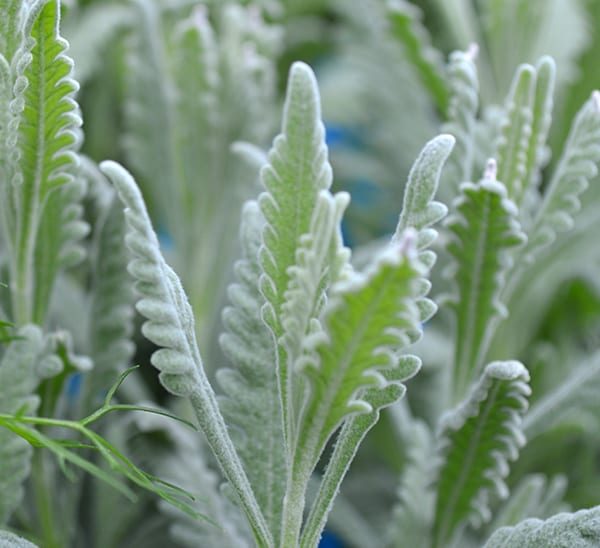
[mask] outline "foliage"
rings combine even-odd
[[[557,1],[367,0],[352,5],[336,0],[225,0],[127,1],[8,0],[0,5],[0,190],[2,194],[0,262],[0,545],[10,547],[219,546],[316,547],[326,530],[348,546],[592,546],[598,544],[599,365],[600,292],[597,280],[599,215],[600,95],[592,60],[600,45],[586,20],[600,12],[598,0]]]

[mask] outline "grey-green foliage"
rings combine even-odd
[[[39,382],[38,360],[43,348],[43,338],[39,329],[33,326],[27,326],[19,331],[22,340],[13,341],[5,351],[0,366],[0,387],[2,387],[2,398],[0,402],[0,413],[35,413],[39,404],[39,398],[33,393]],[[20,504],[23,493],[22,483],[30,473],[31,446],[8,430],[0,429],[0,461],[3,465],[0,469],[0,524],[6,524],[13,510]]]
[[[224,321],[229,333],[222,338],[223,346],[235,367],[218,374],[228,397],[222,400],[224,414],[241,433],[230,438],[202,365],[195,339],[191,310],[176,275],[164,262],[137,186],[124,170],[112,162],[101,166],[114,182],[127,208],[126,215],[129,229],[126,241],[133,255],[129,267],[142,298],[136,306],[148,319],[141,331],[162,348],[153,354],[152,363],[160,370],[162,382],[171,393],[189,397],[218,462],[238,494],[259,545],[272,545],[281,531],[281,544],[311,546],[317,541],[341,481],[363,436],[377,420],[379,408],[392,404],[405,393],[402,382],[419,368],[419,359],[400,356],[398,351],[420,337],[420,323],[429,318],[436,308],[426,297],[430,287],[426,275],[436,256],[427,248],[436,236],[430,225],[446,213],[444,206],[432,201],[441,167],[454,142],[446,135],[429,143],[410,174],[404,209],[395,240],[373,260],[365,272],[353,272],[339,234],[339,222],[348,197],[328,193],[331,175],[320,117],[318,90],[312,73],[306,65],[296,64],[291,68],[281,134],[276,138],[262,176],[266,188],[257,205],[251,201],[244,210],[243,259],[236,267],[239,282],[231,287],[232,306],[225,311]],[[337,451],[332,455],[315,508],[300,539],[305,496],[310,477],[329,439],[342,424]],[[263,443],[256,436],[256,429],[263,431]]]
[[[248,202],[244,207],[240,232],[243,251],[242,259],[235,264],[235,272],[239,281],[229,287],[228,295],[231,305],[223,311],[223,322],[227,331],[221,337],[221,344],[225,354],[234,368],[220,369],[217,374],[218,381],[226,394],[219,404],[225,416],[233,427],[232,436],[240,436],[237,445],[241,457],[247,469],[258,500],[273,531],[278,532],[281,509],[279,502],[283,496],[281,478],[285,473],[285,465],[282,422],[279,413],[279,399],[275,372],[276,354],[272,335],[261,319],[261,309],[265,301],[258,287],[261,271],[258,261],[258,251],[261,245],[264,220],[256,202]]]
[[[529,374],[520,362],[493,362],[486,367],[482,376],[465,401],[455,409],[442,416],[440,420],[440,450],[443,463],[438,472],[437,496],[433,526],[433,546],[445,546],[457,533],[457,528],[468,520],[476,524],[487,521],[490,517],[489,500],[494,494],[505,498],[509,492],[503,480],[508,473],[508,461],[517,460],[519,450],[526,442],[521,430],[521,419],[527,408],[527,397],[532,393],[528,385]]]
[[[514,247],[524,243],[526,238],[518,222],[518,211],[513,202],[508,200],[506,189],[502,182],[496,180],[495,166],[493,162],[485,172],[482,180],[476,184],[465,182],[460,187],[458,196],[453,204],[454,214],[447,219],[446,225],[452,236],[446,248],[454,260],[446,274],[455,281],[457,291],[450,306],[456,314],[456,343],[454,361],[454,401],[460,400],[475,376],[480,374],[496,321],[507,313],[499,299],[506,282],[505,277],[513,265],[511,253]]]
[[[159,226],[174,241],[170,255],[194,306],[200,340],[206,347],[224,295],[230,264],[234,258],[237,210],[245,199],[256,176],[229,148],[236,141],[248,141],[264,146],[274,127],[270,103],[275,100],[274,56],[278,49],[278,28],[263,22],[259,11],[226,3],[208,13],[203,5],[163,8],[154,2],[141,0],[133,3],[133,26],[126,42],[127,57],[125,119],[127,131],[125,137],[127,157],[138,176]],[[225,275],[213,276],[215,269]]]
[[[23,538],[16,535],[8,531],[4,531],[0,530],[0,545],[6,548],[36,548],[36,545]]]
[[[547,309],[563,281],[578,273],[595,276],[598,194],[593,184],[600,158],[600,112],[598,92],[583,106],[561,151],[548,149],[555,83],[561,93],[585,37],[579,0],[569,8],[557,1],[429,2],[446,15],[461,47],[477,42],[465,52],[454,53],[445,68],[419,11],[408,1],[358,3],[262,1],[267,24],[256,7],[233,1],[97,3],[68,9],[82,80],[109,90],[107,74],[118,74],[120,96],[84,94],[108,125],[125,125],[124,148],[111,144],[137,175],[152,218],[132,177],[114,162],[102,165],[127,208],[125,215],[91,160],[79,158],[80,134],[72,67],[59,33],[57,0],[6,1],[0,7],[0,183],[3,197],[2,318],[17,323],[16,341],[9,325],[1,322],[0,421],[11,426],[25,420],[21,440],[4,428],[0,430],[0,522],[46,545],[165,545],[167,533],[176,545],[316,547],[348,473],[383,488],[373,504],[380,532],[356,519],[354,545],[479,546],[491,535],[489,545],[574,545],[597,537],[597,509],[549,518],[555,512],[597,503],[593,479],[577,486],[574,469],[598,448],[598,355],[582,361],[577,322],[549,343]],[[187,402],[204,435],[154,416],[114,419],[105,432],[134,450],[133,460],[194,493],[198,520],[164,503],[157,515],[147,494],[120,515],[113,530],[92,535],[119,501],[87,481],[64,482],[42,454],[29,481],[29,440],[103,477],[94,460],[74,457],[86,447],[46,424],[82,427],[59,419],[94,410],[94,402],[132,357],[131,278],[136,280],[143,335],[158,346],[151,359],[166,390]],[[380,211],[403,207],[392,239],[352,264],[340,230],[349,195],[334,191],[316,78],[305,63],[291,65],[280,132],[268,154],[263,153],[279,111],[275,69],[310,31],[314,40],[321,28],[331,30],[319,80],[326,82],[326,117],[359,130],[361,150],[336,150],[332,160],[340,181],[369,174],[384,189],[385,207],[369,214],[358,241],[389,225]],[[559,477],[534,474],[566,430],[575,433],[583,454],[570,455]],[[238,210],[259,178],[263,193],[243,206],[240,251],[222,320],[221,355],[213,332],[236,244]],[[428,291],[438,254],[450,278],[440,316]],[[123,470],[136,471],[133,464],[88,430],[101,455],[117,455]],[[582,40],[565,45],[563,32],[550,44],[547,32],[574,24]],[[361,499],[343,492],[342,516],[359,516]],[[134,389],[118,392],[123,401],[150,397],[150,391],[140,379]],[[105,53],[119,57],[125,52],[124,72],[106,70]],[[543,43],[560,50],[565,66],[539,55]],[[563,309],[548,322],[555,332],[572,320]],[[554,369],[535,348],[554,344]],[[534,391],[531,410],[526,413],[530,374],[517,358],[529,365]],[[152,223],[174,239],[162,249]],[[249,166],[230,152],[233,141],[236,149],[251,153]],[[439,125],[445,133],[427,142],[409,172],[413,158]],[[82,392],[73,389],[70,374],[84,375]],[[114,105],[106,112],[93,98],[110,98]],[[0,532],[0,542],[21,543],[10,533]],[[66,288],[79,306],[67,306],[62,297]],[[43,331],[76,324],[81,328],[47,334]],[[94,234],[84,242],[84,213]],[[292,29],[303,13],[311,24]],[[434,287],[446,283],[434,269]],[[57,527],[80,522],[94,527]],[[404,190],[396,184],[409,171]],[[435,198],[441,178],[443,201]],[[435,226],[451,210],[445,227]],[[77,500],[93,500],[80,511]],[[524,464],[511,465],[520,453]]]
[[[558,514],[544,521],[537,519],[528,519],[513,527],[504,527],[495,532],[485,544],[485,548],[515,548],[525,546],[536,548],[555,546],[559,548],[592,548],[600,544],[600,507],[588,510],[581,510],[573,514],[563,513]]]
[[[81,196],[81,183],[74,180],[74,172],[77,161],[75,154],[80,142],[79,127],[81,123],[74,95],[78,85],[71,77],[72,62],[64,53],[67,44],[58,33],[59,7],[57,2],[17,3],[8,4],[7,25],[8,46],[0,54],[0,104],[2,108],[2,149],[0,171],[5,182],[2,188],[4,235],[4,244],[10,257],[9,263],[12,285],[12,313],[18,322],[43,321],[54,280],[60,268],[81,260],[81,249],[72,247],[72,243],[85,235],[88,226],[78,219],[80,212],[77,202]]]

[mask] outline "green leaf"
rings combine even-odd
[[[525,168],[524,180],[526,189],[538,189],[541,177],[540,171],[547,159],[548,153],[546,149],[546,143],[552,120],[553,99],[556,68],[555,61],[546,55],[540,59],[536,66],[536,81],[535,92],[532,105],[532,121],[530,141]]]
[[[128,365],[135,348],[131,338],[133,331],[133,306],[134,300],[133,281],[127,270],[129,258],[128,249],[123,244],[126,230],[124,214],[115,193],[103,210],[92,252],[92,265],[93,279],[91,292],[89,337],[90,343],[90,356],[94,363],[94,368],[84,378],[83,399],[88,402],[108,387],[112,379]]]
[[[493,531],[502,526],[512,526],[527,518],[546,518],[560,511],[569,510],[568,505],[563,502],[564,496],[567,489],[567,478],[561,475],[554,477],[550,480],[542,474],[529,474],[522,479],[512,490],[510,498],[506,502],[495,514],[493,521],[488,530]]]
[[[40,400],[34,393],[39,381],[37,369],[39,358],[43,348],[43,337],[39,328],[32,326],[25,326],[18,331],[19,338],[8,345],[0,362],[0,413],[31,413],[36,411]],[[29,476],[31,452],[29,446],[6,429],[0,429],[0,494],[0,524],[6,524],[13,510],[20,504],[23,494],[22,482]]]
[[[596,431],[599,421],[600,402],[598,396],[600,389],[600,353],[596,352],[581,364],[568,372],[565,380],[536,400],[524,419],[523,428],[528,438],[532,439],[562,424],[582,424]]]
[[[325,144],[325,131],[321,121],[319,93],[315,77],[310,67],[302,63],[295,63],[290,70],[281,133],[275,140],[268,157],[269,163],[262,169],[261,176],[266,191],[259,196],[259,204],[266,223],[263,233],[264,246],[259,251],[261,265],[263,272],[260,279],[260,289],[266,301],[262,311],[262,317],[272,331],[278,343],[289,329],[290,321],[284,322],[286,311],[285,305],[290,295],[288,291],[298,258],[304,257],[301,251],[297,256],[297,249],[301,242],[301,237],[310,232],[311,223],[319,192],[330,187],[332,180],[331,167],[327,159],[327,148]],[[284,344],[278,344],[277,374],[284,419],[284,431],[288,451],[294,434],[293,397],[294,392],[292,373]],[[315,309],[316,303],[308,301],[309,310]],[[323,273],[319,271],[317,283],[321,280]],[[297,338],[299,334],[291,333],[288,337]],[[292,287],[291,297],[297,296]]]
[[[433,530],[433,547],[447,546],[469,520],[474,526],[490,519],[489,500],[492,494],[504,497],[509,493],[504,481],[509,469],[508,461],[517,459],[519,449],[525,442],[521,427],[521,419],[527,408],[527,399],[531,391],[528,384],[529,374],[521,363],[514,361],[490,363],[485,369],[481,378],[463,403],[442,417],[441,421],[440,444],[441,465],[438,472],[437,497]]]
[[[479,83],[475,60],[478,46],[472,45],[466,52],[456,51],[451,54],[448,69],[448,75],[451,91],[447,120],[443,127],[443,131],[454,136],[456,140],[456,145],[448,160],[444,178],[452,187],[453,192],[457,193],[460,183],[473,180],[475,156],[475,131],[477,120],[477,113],[479,106]]]
[[[600,543],[600,506],[585,510],[581,510],[575,513],[560,513],[544,521],[535,518],[526,520],[513,527],[503,527],[496,531],[486,543],[484,548],[520,548],[526,546],[530,548],[545,548],[552,546],[574,548],[596,548]]]
[[[573,214],[580,209],[579,195],[587,188],[589,182],[597,173],[597,165],[600,161],[600,92],[594,91],[591,97],[583,106],[573,121],[569,135],[560,158],[544,194],[531,228],[528,232],[529,242],[521,254],[529,261],[540,251],[556,239],[557,234],[570,229],[573,224]]]
[[[453,394],[455,403],[463,398],[474,376],[479,375],[486,355],[495,323],[507,313],[499,298],[505,283],[505,274],[512,267],[511,249],[524,242],[525,238],[517,221],[518,213],[514,203],[509,200],[504,185],[495,179],[494,166],[492,161],[479,184],[463,183],[460,188],[460,193],[453,204],[455,213],[446,220],[451,237],[448,250],[454,261],[445,274],[455,282],[456,294],[449,303],[456,315],[456,344],[454,357]]]
[[[39,13],[34,9],[27,14],[29,18],[22,24],[27,39],[11,61],[16,71],[14,75],[13,97],[8,107],[12,118],[8,128],[8,143],[13,143],[15,148],[6,158],[6,183],[3,188],[8,242],[13,287],[13,315],[18,324],[43,320],[53,281],[59,268],[64,265],[62,252],[69,241],[80,239],[87,231],[87,226],[77,219],[80,212],[77,206],[67,207],[67,203],[78,199],[81,193],[78,185],[72,190],[58,187],[73,184],[73,173],[77,161],[75,153],[80,143],[79,127],[81,123],[74,97],[79,85],[71,78],[72,61],[64,54],[67,44],[59,35],[59,1],[52,0],[36,4],[43,7]]]
[[[303,529],[300,546],[306,548],[317,546],[343,480],[364,438],[374,425],[378,422],[381,410],[399,401],[405,394],[406,388],[402,382],[407,380],[416,374],[420,368],[421,364],[420,360],[413,356],[402,356],[396,367],[383,372],[387,385],[382,388],[369,388],[361,395],[361,399],[371,406],[372,410],[370,413],[356,415],[348,419],[343,425],[337,437],[334,450],[322,478],[317,495]]]
[[[525,180],[533,119],[533,104],[536,87],[536,72],[534,66],[523,64],[518,67],[506,103],[506,112],[496,146],[497,150],[496,154],[498,165],[498,179],[506,185],[508,197],[519,205],[526,189],[527,180]]]
[[[405,230],[410,227],[418,231],[418,241],[417,246],[420,251],[429,246],[437,236],[437,232],[429,226],[443,218],[447,212],[447,207],[443,204],[433,200],[438,186],[441,170],[455,143],[455,138],[450,135],[439,135],[427,143],[412,166],[405,188],[403,206],[393,240],[401,238]],[[432,260],[426,260],[427,265],[432,267]],[[421,260],[425,259],[424,255],[420,255]]]
[[[431,95],[440,113],[446,113],[449,97],[449,93],[443,73],[443,65],[438,51],[431,46],[431,40],[426,28],[421,21],[421,13],[416,6],[408,2],[398,0],[388,3],[388,16],[391,22],[393,36],[403,45],[407,57],[411,64],[415,67],[422,82]]]
[[[189,397],[195,412],[198,422],[227,478],[234,488],[247,515],[259,543],[266,546],[272,546],[270,534],[239,457],[227,431],[227,427],[219,409],[216,396],[206,376],[196,341],[193,314],[185,293],[176,274],[166,263],[160,251],[158,240],[153,228],[140,192],[132,177],[120,166],[113,162],[103,162],[100,167],[116,186],[122,200],[127,207],[125,212],[128,228],[126,242],[132,254],[128,269],[137,282],[136,287],[142,297],[136,305],[141,314],[148,319],[141,329],[144,335],[161,348],[152,355],[151,362],[160,372],[160,379],[165,388],[175,395]]]
[[[281,480],[286,474],[280,402],[275,371],[276,357],[275,346],[271,332],[261,319],[260,314],[264,299],[257,286],[261,271],[258,261],[258,251],[262,242],[264,220],[256,202],[252,201],[243,206],[241,231],[242,257],[234,266],[238,282],[230,286],[228,292],[231,305],[223,311],[223,321],[226,331],[220,338],[222,349],[232,365],[232,368],[222,368],[217,371],[217,379],[225,394],[219,401],[223,414],[232,427],[231,432],[257,498],[274,538],[278,538],[281,521],[281,505],[285,484]]]
[[[370,413],[374,410],[362,391],[371,387],[384,388],[390,384],[381,371],[397,367],[399,358],[397,352],[409,343],[420,330],[420,312],[416,301],[423,297],[429,288],[422,278],[426,270],[416,257],[415,238],[413,233],[383,251],[365,273],[357,273],[333,286],[323,314],[324,332],[319,332],[307,340],[303,369],[311,384],[310,396],[304,408],[295,449],[296,463],[309,463],[314,466],[328,439],[344,420],[356,414]]]
[[[129,160],[144,191],[154,218],[173,240],[172,260],[186,290],[194,310],[199,341],[210,353],[228,280],[226,276],[214,276],[215,271],[223,272],[231,267],[236,253],[237,215],[232,217],[249,194],[256,174],[229,150],[233,143],[242,140],[265,146],[272,133],[272,105],[275,100],[275,80],[273,54],[267,44],[272,38],[274,29],[262,21],[258,12],[230,3],[218,3],[210,6],[183,4],[176,8],[168,8],[150,0],[137,0],[134,4],[135,23],[128,46],[126,117],[126,148]]]
[[[398,501],[393,510],[393,521],[390,529],[391,545],[397,547],[410,546],[416,548],[428,548],[431,543],[431,530],[434,514],[435,495],[431,486],[431,464],[434,451],[434,435],[423,421],[411,418],[407,433],[408,437],[407,460],[403,470],[401,483],[398,488]]]

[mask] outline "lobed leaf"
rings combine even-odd
[[[468,521],[476,525],[490,519],[489,498],[493,493],[503,498],[509,494],[503,478],[508,474],[508,461],[517,459],[519,448],[526,444],[521,425],[521,419],[527,408],[527,398],[531,392],[528,384],[529,374],[521,363],[515,361],[491,362],[485,369],[482,376],[465,401],[442,417],[440,432],[440,449],[441,463],[438,474],[437,493],[433,531],[433,547],[446,546]]]
[[[389,383],[381,371],[397,367],[399,350],[411,342],[415,334],[420,331],[420,312],[416,301],[424,296],[429,287],[421,278],[426,271],[416,256],[414,236],[407,235],[403,241],[391,246],[382,253],[365,273],[358,273],[334,285],[323,315],[324,332],[320,332],[306,341],[307,353],[302,367],[310,382],[311,392],[302,414],[295,452],[297,461],[315,464],[327,440],[342,422],[353,415],[372,412],[373,408],[361,390],[371,387],[385,388]]]
[[[17,334],[19,338],[8,345],[0,362],[0,413],[32,413],[36,411],[40,400],[34,393],[39,381],[38,362],[43,349],[43,337],[39,328],[29,325],[20,329]],[[8,430],[0,428],[0,493],[0,524],[6,524],[12,513],[20,503],[24,492],[22,485],[30,471],[31,447]]]
[[[264,220],[256,202],[250,201],[243,208],[240,235],[242,246],[242,257],[234,266],[238,282],[229,286],[228,292],[231,305],[223,311],[223,321],[226,331],[220,338],[221,348],[233,366],[217,370],[217,379],[225,394],[219,401],[222,412],[232,427],[232,434],[257,498],[274,538],[278,538],[281,519],[281,503],[285,486],[281,479],[286,474],[283,438],[283,429],[276,376],[276,354],[272,334],[259,315],[265,300],[257,287],[261,271],[258,261],[258,251],[262,242]]]
[[[474,44],[466,51],[456,51],[451,54],[448,66],[448,75],[451,92],[446,122],[443,126],[443,131],[454,136],[457,141],[452,154],[449,157],[445,176],[454,191],[458,190],[460,183],[472,180],[475,160],[475,132],[479,102],[479,83],[475,60],[478,49]]]
[[[507,101],[505,118],[501,127],[501,132],[497,142],[498,179],[505,184],[509,198],[517,204],[520,204],[527,185],[526,176],[528,156],[532,131],[533,115],[532,107],[536,88],[536,73],[535,68],[529,65],[524,64],[519,66],[513,80]]]
[[[591,426],[595,429],[598,422],[598,413],[600,406],[598,395],[600,388],[600,353],[596,352],[587,360],[569,372],[566,380],[546,393],[534,403],[523,421],[523,428],[528,438],[532,439],[562,424],[573,422]]]
[[[6,166],[6,184],[3,190],[7,217],[5,226],[11,255],[11,275],[15,289],[13,293],[13,313],[18,323],[43,320],[53,281],[59,268],[64,265],[62,253],[69,241],[81,239],[87,232],[87,226],[78,219],[80,212],[78,206],[66,206],[81,197],[80,186],[69,190],[57,188],[72,183],[77,160],[75,153],[80,145],[79,127],[82,123],[73,97],[79,86],[72,78],[72,61],[64,54],[68,44],[58,34],[60,10],[58,0],[49,0],[33,4],[22,24],[26,39],[13,58],[13,96],[8,107],[11,119],[7,127],[8,142],[15,146]],[[50,225],[55,230],[46,230]]]
[[[560,513],[544,521],[534,518],[525,520],[512,527],[502,527],[493,534],[486,543],[484,548],[520,548],[524,546],[531,548],[544,548],[551,546],[570,548],[595,548],[600,542],[600,505],[593,508],[572,513]]]
[[[91,321],[89,326],[90,356],[94,363],[94,368],[85,376],[84,400],[89,400],[109,387],[113,378],[126,368],[133,354],[135,347],[131,339],[133,332],[133,310],[134,298],[133,281],[127,270],[129,255],[127,247],[123,245],[126,231],[125,217],[118,203],[118,196],[113,192],[112,198],[106,205],[102,213],[92,252],[93,278],[90,308]]]
[[[407,228],[412,228],[418,231],[418,239],[417,246],[420,251],[429,246],[437,236],[437,231],[427,227],[443,218],[447,212],[447,207],[443,204],[433,200],[438,186],[441,170],[455,143],[455,138],[450,135],[439,135],[427,143],[412,166],[405,189],[402,209],[393,240],[398,240]],[[432,266],[432,260],[426,260],[428,266]],[[425,259],[425,255],[421,255],[421,259]]]
[[[600,138],[600,92],[594,91],[591,97],[583,106],[575,118],[561,156],[545,191],[542,202],[533,220],[532,227],[528,232],[529,242],[522,254],[528,261],[556,239],[556,234],[570,229],[573,224],[573,214],[580,209],[579,195],[587,188],[589,181],[597,174],[597,165],[600,161],[600,146],[598,142]]]
[[[303,236],[310,233],[311,223],[319,192],[330,187],[332,179],[331,167],[328,161],[324,127],[321,121],[318,87],[312,70],[304,63],[296,63],[290,68],[281,133],[275,140],[268,156],[269,163],[261,170],[261,178],[266,190],[259,198],[259,205],[266,222],[263,232],[263,245],[258,252],[262,270],[259,285],[266,302],[263,307],[262,317],[272,331],[277,343],[277,375],[283,412],[286,446],[289,451],[295,425],[293,406],[293,396],[295,390],[286,347],[279,342],[286,336],[288,344],[304,333],[290,333],[286,335],[295,322],[290,313],[296,314],[286,302],[295,295],[292,278],[302,272],[302,266],[294,267],[299,259],[306,259],[306,252],[298,251]],[[321,297],[319,291],[313,294],[307,303],[310,317]],[[313,279],[309,280],[314,289],[321,281],[324,272],[312,273]],[[313,235],[315,245],[325,244],[324,249],[329,250],[329,243],[320,236]]]
[[[272,546],[271,536],[236,450],[227,431],[227,427],[219,409],[216,397],[203,369],[202,361],[196,342],[193,313],[179,279],[175,273],[165,262],[140,192],[133,179],[122,167],[113,162],[103,162],[100,167],[116,186],[122,200],[127,207],[125,212],[128,228],[126,243],[132,254],[128,269],[137,282],[136,286],[142,297],[136,305],[140,313],[148,319],[141,329],[144,335],[161,348],[152,355],[151,362],[160,372],[160,380],[167,390],[176,395],[189,397],[200,425],[225,475],[234,488],[247,515],[259,544],[267,546]]]
[[[410,438],[410,444],[407,450],[407,460],[403,470],[401,483],[398,488],[398,501],[393,510],[393,519],[390,528],[390,545],[398,548],[408,545],[415,548],[425,548],[431,545],[431,527],[433,523],[435,496],[431,486],[431,465],[434,448],[433,434],[423,421],[411,418],[411,422],[408,426]]]
[[[406,388],[402,382],[407,380],[416,374],[420,368],[421,364],[420,360],[413,356],[402,356],[395,367],[383,372],[387,385],[382,388],[375,387],[366,389],[361,397],[373,410],[369,413],[355,415],[345,421],[337,437],[333,453],[329,460],[318,489],[317,495],[305,524],[301,538],[300,547],[309,548],[317,545],[342,482],[364,438],[374,425],[378,422],[381,410],[399,401],[405,394]]]
[[[456,314],[456,345],[454,355],[454,401],[462,399],[474,375],[478,375],[487,351],[496,321],[506,315],[506,310],[499,298],[505,283],[505,275],[512,265],[511,250],[526,240],[517,220],[518,213],[514,203],[508,199],[505,186],[495,179],[494,166],[492,162],[479,184],[463,183],[460,188],[460,194],[453,203],[455,212],[446,222],[451,235],[448,251],[454,260],[446,274],[455,282],[456,292],[450,304]]]
[[[532,121],[530,141],[526,159],[524,181],[527,189],[536,189],[539,185],[541,176],[540,171],[547,157],[546,143],[552,120],[553,99],[556,71],[555,61],[550,57],[546,56],[540,59],[535,67],[536,73],[536,80],[535,91],[532,103]]]

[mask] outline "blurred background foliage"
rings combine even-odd
[[[395,226],[407,173],[424,142],[448,127],[453,97],[461,91],[461,80],[452,77],[450,54],[476,43],[480,96],[477,111],[493,125],[494,106],[504,104],[517,66],[524,62],[535,64],[541,55],[551,55],[558,63],[550,148],[559,151],[565,142],[573,116],[600,82],[600,0],[359,0],[257,0],[253,1],[199,0],[66,0],[61,33],[68,39],[81,89],[78,98],[83,114],[85,138],[82,151],[94,160],[117,159],[134,173],[141,186],[168,258],[183,280],[196,315],[200,346],[210,371],[223,364],[217,341],[231,266],[236,256],[240,204],[259,193],[258,172],[279,123],[285,77],[292,60],[303,60],[315,67],[320,85],[335,187],[349,191],[352,198],[343,233],[359,264],[362,251],[389,237]],[[599,250],[594,241],[600,227],[598,180],[585,193],[574,229],[559,239],[558,251],[536,265],[537,283],[524,300],[517,290],[508,307],[512,315],[493,343],[492,357],[521,359],[532,372],[533,402],[568,371],[598,349],[600,320]],[[564,500],[575,509],[600,503],[600,441],[597,412],[531,440],[508,480],[511,485],[530,485],[533,471],[568,480],[538,479],[533,492],[543,498],[545,492],[566,492]],[[395,497],[394,486],[405,459],[393,415],[386,415],[365,444],[349,476],[345,492],[375,527]],[[424,358],[424,368],[409,390],[412,413],[433,425],[441,403],[435,401],[435,384],[443,381],[443,367],[452,353],[444,309],[428,327],[419,351]],[[495,146],[480,135],[472,171],[479,174]],[[442,179],[440,198],[449,204],[457,191],[448,168]],[[434,273],[434,297],[448,286],[439,267]],[[382,470],[373,480],[373,463]],[[549,153],[547,167],[552,168],[554,157]],[[548,503],[547,514],[557,509]]]

